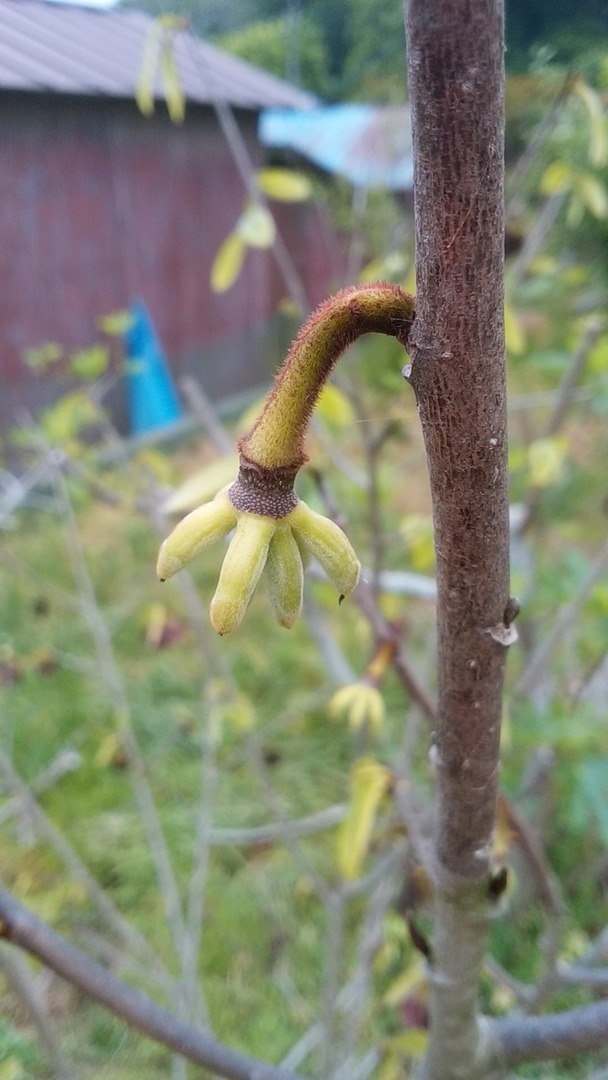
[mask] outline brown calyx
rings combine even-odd
[[[288,467],[266,468],[249,461],[241,453],[238,477],[228,491],[229,499],[238,511],[274,518],[278,520],[288,515],[296,507],[298,500],[293,489],[298,467]]]

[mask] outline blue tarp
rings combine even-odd
[[[305,110],[267,109],[260,114],[259,135],[264,145],[295,150],[325,170],[345,177],[355,186],[368,187],[381,187],[393,190],[411,190],[413,185],[413,165],[409,109],[405,107],[388,107],[359,104],[347,104]]]
[[[132,317],[130,325],[125,334],[126,371],[128,388],[130,427],[131,434],[140,435],[165,426],[180,419],[183,413],[166,359],[148,313],[144,305],[139,302],[132,305],[130,310]]]

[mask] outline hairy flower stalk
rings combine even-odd
[[[333,522],[313,511],[293,493],[297,472],[306,459],[304,444],[308,423],[324,384],[343,351],[364,333],[375,332],[394,336],[406,347],[414,315],[414,299],[395,285],[377,283],[347,288],[321,305],[311,316],[292,345],[257,422],[239,444],[240,470],[235,482],[181,521],[161,546],[156,572],[164,581],[234,529],[210,609],[211,622],[219,634],[227,633],[239,626],[261,574],[266,569],[272,607],[281,626],[292,627],[302,607],[303,561],[309,555],[317,559],[343,599],[357,585],[360,563],[343,531]]]

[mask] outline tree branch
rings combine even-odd
[[[475,1075],[486,1075],[492,1068],[511,1067],[528,1062],[566,1059],[583,1053],[604,1048],[608,1045],[608,1001],[604,1000],[564,1012],[537,1017],[524,1017],[517,1015],[490,1022],[489,1028],[491,1039],[496,1044],[491,1061],[485,1064],[486,1071]]]
[[[0,888],[0,937],[24,949],[58,974],[145,1034],[193,1062],[231,1080],[300,1080],[297,1075],[280,1068],[260,1062],[219,1042],[169,1013],[140,991],[129,987],[43,923],[4,890]]]
[[[431,983],[431,1028],[425,1080],[454,1080],[471,1075],[483,1049],[476,1012],[478,980],[486,945],[490,905],[488,892],[490,852],[497,793],[502,688],[508,634],[504,635],[508,594],[508,518],[503,306],[503,13],[501,0],[406,0],[409,87],[413,129],[417,291],[416,316],[407,346],[412,362],[407,376],[415,392],[426,448],[432,499],[437,567],[438,695],[434,758],[437,772],[438,814],[435,841],[435,921]]]

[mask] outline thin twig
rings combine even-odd
[[[0,936],[27,951],[58,974],[145,1034],[186,1058],[231,1080],[300,1080],[295,1075],[275,1066],[265,1064],[228,1047],[166,1011],[140,991],[131,988],[88,957],[68,941],[53,931],[21,905],[4,890],[0,888]]]
[[[119,722],[119,735],[129,766],[129,772],[136,800],[147,835],[150,854],[154,863],[165,909],[166,920],[177,954],[181,952],[185,931],[181,901],[166,841],[146,772],[146,766],[131,723],[129,704],[122,678],[116,662],[110,635],[99,608],[93,583],[89,573],[71,501],[61,472],[57,472],[57,485],[65,506],[65,536],[73,571],[82,603],[82,614],[94,642],[104,686]]]
[[[11,990],[20,1003],[24,1006],[37,1033],[40,1044],[53,1069],[55,1080],[76,1080],[76,1075],[71,1065],[63,1053],[53,1030],[31,972],[29,971],[24,957],[13,949],[0,944],[0,968]]]
[[[519,194],[525,179],[546,142],[548,136],[556,125],[562,105],[570,95],[572,88],[572,72],[568,71],[557,91],[549,107],[536,127],[527,143],[522,153],[509,173],[507,179],[507,187],[509,194],[505,207],[505,219],[507,224],[517,207]]]
[[[27,815],[33,822],[38,835],[48,843],[62,861],[72,878],[82,884],[100,916],[128,950],[122,956],[128,961],[130,951],[137,957],[145,974],[163,988],[170,1001],[175,993],[175,983],[147,941],[122,915],[82,861],[66,837],[51,820],[39,804],[32,793],[19,776],[7,756],[0,749],[0,777],[22,804]]]
[[[577,622],[580,612],[590,593],[608,569],[608,542],[606,542],[592,564],[589,573],[568,605],[561,610],[553,621],[548,635],[535,652],[513,691],[513,698],[517,700],[527,697],[542,680],[546,673],[548,663],[553,650],[561,643],[566,643],[568,635]]]
[[[557,389],[554,404],[543,437],[548,438],[555,437],[562,428],[589,355],[605,326],[604,320],[594,318],[586,327],[579,345]],[[544,489],[540,487],[531,487],[528,492],[522,517],[517,528],[517,535],[522,536],[528,531],[536,516],[541,503]]]
[[[223,846],[246,847],[264,845],[272,843],[286,843],[294,839],[313,835],[333,828],[343,820],[347,808],[341,803],[298,819],[244,828],[217,827],[209,829],[209,843],[214,846]]]
[[[511,289],[517,288],[525,278],[534,259],[543,245],[553,226],[564,203],[566,196],[562,194],[548,196],[537,217],[534,225],[527,235],[525,240],[518,254],[508,269],[508,283]]]
[[[324,980],[321,1001],[321,1014],[320,1019],[323,1030],[320,1048],[320,1077],[330,1077],[334,1069],[337,1058],[338,1046],[337,1016],[337,1002],[343,956],[344,935],[345,931],[346,900],[338,888],[324,904],[326,920],[324,955]]]
[[[227,434],[207,396],[204,392],[200,383],[194,377],[187,375],[180,380],[180,386],[190,407],[200,424],[204,432],[220,455],[231,455],[234,451],[233,442]]]
[[[575,1008],[568,1011],[537,1017],[515,1015],[502,1019],[488,1022],[489,1042],[494,1044],[494,1052],[482,1062],[480,1070],[473,1073],[473,1077],[486,1076],[489,1069],[526,1063],[566,1059],[587,1052],[608,1047],[608,1001],[601,1002]]]

